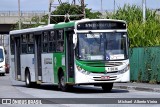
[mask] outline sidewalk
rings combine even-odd
[[[122,89],[133,90],[141,91],[156,92],[160,92],[160,84],[156,84],[142,83],[114,83],[113,89],[114,88]]]

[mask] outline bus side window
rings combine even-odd
[[[14,43],[15,43],[14,41],[14,37],[12,35],[10,38],[10,43],[11,51],[11,55],[14,55],[15,51],[14,53],[15,50]]]
[[[28,53],[34,53],[34,44],[28,44]]]
[[[43,33],[42,38],[42,45],[43,43],[42,48],[42,52],[43,52],[47,53],[48,51],[48,41],[49,33],[47,31]]]
[[[51,31],[49,37],[49,52],[55,52],[56,44],[56,32],[55,31]]]
[[[57,51],[59,52],[63,52],[64,50],[64,41],[59,41],[57,44]]]
[[[24,34],[22,35],[21,36],[21,47],[22,45],[21,52],[23,53],[27,53],[27,36],[28,35]]]
[[[64,34],[63,30],[58,30],[57,39],[57,44],[56,48],[57,46],[56,51],[59,52],[63,52],[64,50]]]
[[[29,34],[28,37],[28,53],[34,53],[34,38],[33,34]]]

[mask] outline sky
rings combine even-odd
[[[48,8],[49,0],[20,0],[21,7],[21,11],[48,11]],[[18,0],[0,0],[0,11],[18,11]],[[131,4],[129,5],[135,4],[139,6],[142,6],[142,0],[115,0],[116,4],[116,9],[117,7],[121,7],[125,4]],[[93,10],[100,10],[101,8],[101,0],[84,0],[87,5],[87,7],[92,9]],[[114,7],[114,0],[102,0],[102,4],[103,4],[102,6],[103,10],[113,11]],[[146,4],[147,4],[146,6],[151,9],[155,9],[160,8],[160,0],[146,0]],[[72,2],[72,0],[62,0],[63,2],[67,1]],[[59,3],[57,1],[59,0],[53,0],[55,1],[54,4],[55,4]],[[77,2],[81,0],[76,0],[77,4],[78,3],[80,2]]]

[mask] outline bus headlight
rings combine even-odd
[[[87,71],[86,71],[82,68],[79,66],[77,66],[78,71],[86,75],[89,75],[91,73]]]
[[[120,74],[124,73],[129,70],[130,67],[129,63],[125,68],[119,71]]]
[[[5,68],[5,65],[1,65],[3,66],[0,66],[0,68]]]

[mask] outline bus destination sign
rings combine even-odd
[[[112,29],[110,30],[115,29],[126,29],[126,24],[122,22],[108,21],[91,21],[93,22],[89,22],[79,23],[77,26],[77,30],[109,30]]]

